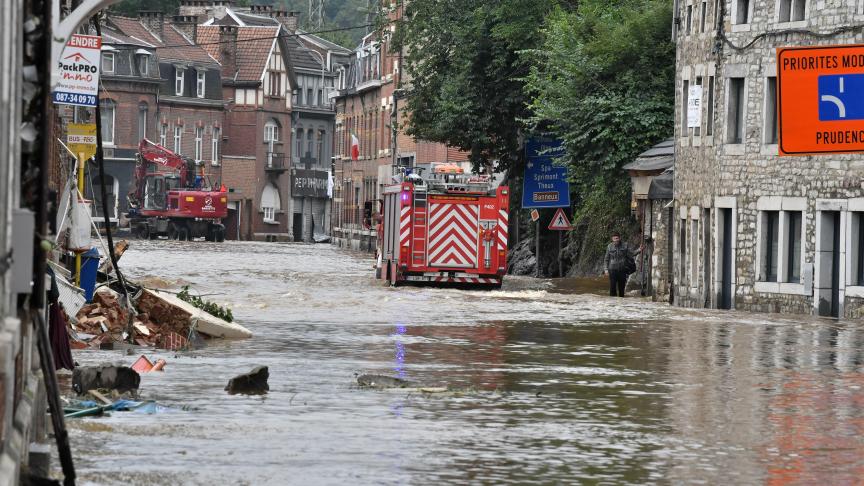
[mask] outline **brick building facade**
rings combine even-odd
[[[723,0],[717,1],[677,0],[675,15],[677,51],[674,212],[674,300],[679,306],[733,308],[742,310],[860,317],[864,306],[863,234],[864,194],[861,177],[864,161],[862,155],[834,155],[778,157],[776,65],[776,47],[855,44],[863,40],[859,29],[842,29],[859,24],[864,17],[864,1],[748,0]],[[702,109],[688,112],[689,96],[699,96],[699,86]]]
[[[348,63],[337,68],[336,115],[336,135],[334,153],[334,179],[333,220],[334,243],[341,246],[371,250],[375,249],[375,233],[362,222],[365,204],[380,199],[382,188],[390,183],[398,166],[405,167],[451,162],[465,162],[468,154],[442,144],[416,140],[399,129],[394,145],[392,123],[401,128],[409,115],[400,108],[394,96],[400,83],[410,83],[400,72],[400,54],[392,50],[388,36],[381,38],[374,32],[363,39]],[[351,160],[352,135],[359,139],[359,158]],[[397,9],[390,14],[395,19],[401,12]]]

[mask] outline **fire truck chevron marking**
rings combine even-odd
[[[408,240],[410,232],[410,216],[411,210],[410,206],[406,206],[401,209],[400,222],[400,245],[403,246],[408,245]]]
[[[430,242],[429,247],[433,249],[428,259],[431,265],[468,267],[473,268],[477,266],[477,243],[479,207],[460,204],[447,203],[437,204],[432,203],[430,210]]]
[[[501,249],[507,249],[509,215],[508,211],[504,210],[499,210],[498,227],[498,237]]]

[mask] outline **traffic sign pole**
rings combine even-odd
[[[78,152],[78,163],[77,192],[75,196],[77,198],[84,193],[84,173],[86,160],[84,152]],[[82,261],[80,253],[76,253],[75,260],[75,266],[76,270],[75,275],[75,284],[80,287],[81,273],[81,265]]]

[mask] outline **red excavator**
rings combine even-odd
[[[155,239],[160,236],[166,236],[170,239],[189,240],[202,236],[208,241],[224,242],[225,230],[221,220],[227,216],[227,191],[210,188],[203,175],[197,175],[195,162],[144,138],[139,145],[135,174],[135,191],[129,195],[131,225],[136,234],[142,239]]]

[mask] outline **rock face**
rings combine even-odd
[[[140,375],[135,371],[129,367],[123,366],[101,365],[103,366],[94,366],[78,367],[73,371],[72,388],[79,394],[85,394],[88,390],[103,389],[116,390],[121,393],[129,391],[136,391],[140,383]]]
[[[230,394],[244,394],[251,395],[268,393],[269,389],[268,381],[269,375],[269,369],[265,366],[258,366],[248,373],[236,376],[229,381],[225,389]]]
[[[528,238],[519,242],[510,252],[508,256],[508,273],[512,275],[534,275],[536,266],[536,258],[534,254],[534,238]]]
[[[418,386],[417,383],[406,380],[396,377],[392,377],[384,375],[365,374],[358,377],[357,381],[360,386],[374,388],[405,388]]]

